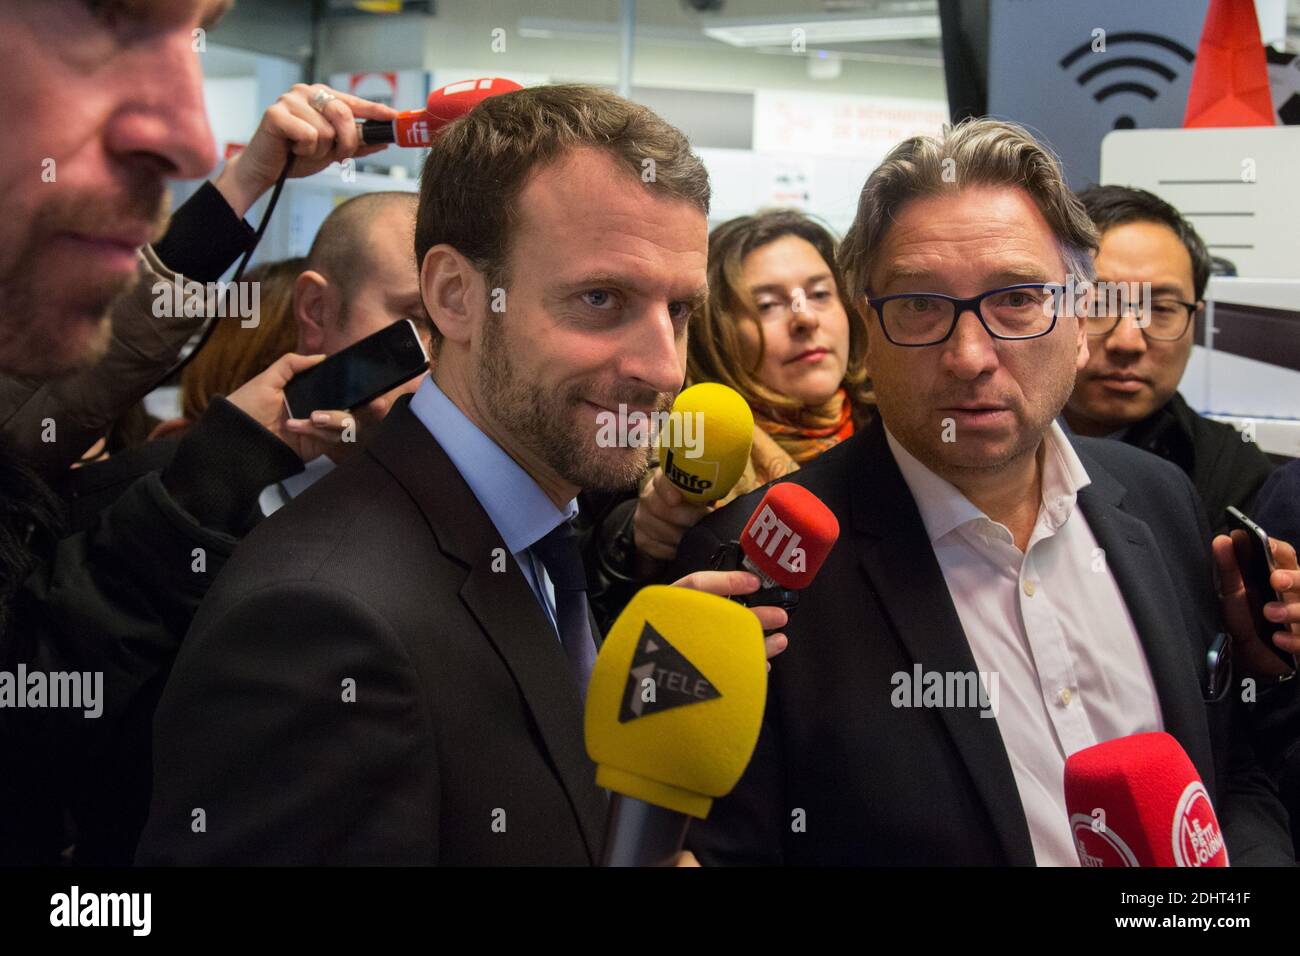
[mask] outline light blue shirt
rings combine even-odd
[[[564,510],[559,509],[525,470],[467,417],[438,387],[430,375],[420,386],[412,398],[410,408],[446,453],[485,511],[516,561],[535,596],[557,630],[553,586],[541,561],[528,549],[562,522],[574,517],[578,510],[576,498],[569,501]]]

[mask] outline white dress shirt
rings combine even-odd
[[[1066,757],[1083,748],[1118,737],[1164,729],[1159,702],[1142,646],[1117,584],[1077,502],[1077,492],[1091,481],[1062,428],[1053,423],[1038,454],[1043,475],[1040,510],[1024,554],[1016,547],[1008,527],[989,518],[950,483],[928,469],[887,433],[888,444],[917,505],[979,671],[998,674],[997,724],[1013,770],[1038,865],[1078,865],[1064,799],[1063,774]]]

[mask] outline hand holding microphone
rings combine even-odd
[[[367,156],[384,149],[385,145],[366,145],[361,138],[356,119],[390,122],[399,115],[393,108],[332,89],[322,84],[296,84],[267,109],[248,145],[228,161],[213,183],[241,218],[258,198],[272,186],[280,175],[290,154],[297,157],[289,173],[294,178],[311,175],[333,163],[356,157]]]
[[[714,568],[720,570],[738,568],[752,572],[760,579],[761,587],[741,601],[747,604],[775,605],[791,613],[797,606],[800,592],[811,584],[838,538],[840,524],[830,509],[806,488],[792,482],[772,485],[757,505],[741,533],[739,541],[726,544],[714,555]]]
[[[431,93],[424,109],[403,112],[318,84],[296,84],[267,110],[247,147],[229,160],[214,182],[238,216],[243,216],[260,195],[275,184],[291,154],[297,157],[288,174],[293,178],[312,175],[334,162],[372,155],[392,144],[413,147],[428,146],[439,131],[489,97],[523,88],[518,84],[502,78],[482,78],[450,84]]]
[[[665,865],[677,861],[690,817],[706,818],[714,799],[731,791],[748,765],[758,738],[766,698],[766,675],[760,625],[754,613],[716,596],[676,587],[650,586],[636,593],[604,640],[586,693],[585,746],[597,766],[596,783],[614,793],[601,863],[606,866]]]
[[[718,383],[700,383],[680,392],[672,408],[672,418],[682,426],[667,436],[660,434],[659,451],[660,468],[642,490],[632,521],[633,542],[638,558],[638,576],[643,580],[654,576],[661,567],[674,559],[683,536],[709,512],[713,503],[727,495],[739,480],[748,461],[754,426],[752,413],[743,398],[732,389]]]
[[[400,113],[391,118],[387,117],[358,122],[357,129],[362,143],[382,146],[394,144],[400,147],[420,148],[429,146],[436,134],[456,119],[465,115],[485,99],[522,89],[519,83],[500,77],[464,80],[449,84],[431,93],[424,108]]]

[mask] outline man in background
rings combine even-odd
[[[1225,509],[1231,504],[1249,513],[1253,498],[1274,467],[1259,447],[1228,424],[1212,421],[1192,410],[1177,390],[1192,351],[1195,317],[1203,309],[1211,259],[1198,233],[1174,207],[1146,190],[1115,186],[1094,186],[1078,194],[1101,237],[1095,262],[1098,282],[1127,283],[1137,289],[1150,282],[1150,303],[1134,297],[1132,309],[1110,308],[1118,299],[1099,295],[1087,324],[1090,359],[1080,373],[1063,415],[1070,428],[1079,435],[1116,438],[1175,463],[1188,475],[1203,501],[1212,530],[1225,531]]]

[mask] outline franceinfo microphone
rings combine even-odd
[[[732,791],[750,761],[759,735],[766,697],[767,667],[761,627],[754,613],[722,597],[681,587],[649,586],[636,593],[603,641],[588,687],[585,716],[585,737],[588,754],[597,765],[596,782],[613,793],[602,858],[602,866],[643,866],[670,864],[681,849],[690,818],[706,818],[714,799]]]
[[[1064,788],[1071,829],[1081,865],[1088,867],[1225,867],[1229,865],[1223,834],[1205,788],[1184,748],[1168,733],[1148,733],[1119,738],[1083,749],[1065,760]]]
[[[783,482],[769,487],[742,531],[738,542],[725,543],[714,556],[713,567],[718,570],[745,569],[759,576],[760,590],[752,594],[732,598],[748,606],[771,605],[782,607],[791,615],[797,606],[800,592],[810,585],[838,539],[839,525],[835,516],[819,498],[803,486],[790,482]]]
[[[717,383],[700,383],[681,391],[673,405],[669,420],[677,426],[666,436],[662,431],[659,436],[659,460],[664,474],[690,503],[705,504],[721,499],[736,485],[748,463],[754,428],[753,415],[747,403],[735,390]]]
[[[497,77],[468,80],[450,84],[430,93],[425,109],[403,111],[393,120],[358,120],[357,124],[362,144],[395,144],[402,147],[427,147],[441,130],[455,120],[467,114],[482,101],[490,97],[523,89],[521,85],[511,80]]]

